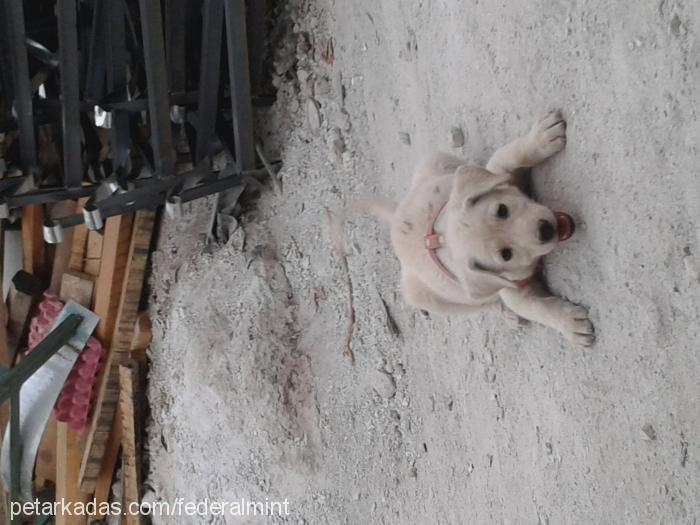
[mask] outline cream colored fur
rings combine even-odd
[[[541,283],[534,282],[522,288],[515,286],[514,281],[527,278],[535,272],[542,257],[557,246],[557,241],[541,242],[537,236],[537,225],[543,221],[556,222],[552,211],[529,198],[517,188],[514,174],[519,168],[535,166],[564,148],[566,140],[566,126],[560,112],[550,112],[538,119],[528,133],[496,151],[484,169],[447,154],[438,154],[417,169],[406,197],[397,205],[380,198],[365,199],[357,211],[369,211],[390,224],[392,244],[401,265],[401,286],[404,298],[409,304],[434,314],[457,315],[472,313],[491,305],[501,305],[521,318],[543,324],[557,330],[568,340],[587,347],[594,342],[593,328],[585,309],[547,292]],[[425,235],[437,209],[447,202],[436,223],[436,229],[444,236],[444,246],[437,251],[438,257],[457,278],[457,282],[445,275],[430,257],[425,245]],[[499,206],[507,206],[508,219],[498,218]],[[511,251],[510,260],[504,260],[504,247]],[[508,317],[518,319],[510,312]]]

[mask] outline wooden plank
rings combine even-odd
[[[136,386],[138,382],[137,376],[138,372],[138,365],[134,362],[119,366],[119,408],[121,413],[122,431],[122,468],[123,490],[123,508],[135,507],[140,501],[140,472],[139,427],[140,415],[137,410],[138,404],[134,401],[137,394]],[[141,521],[138,515],[128,514],[124,521],[125,525],[140,525]]]
[[[65,301],[72,300],[85,307],[90,308],[92,301],[93,293],[95,285],[93,277],[88,274],[71,270],[66,270],[63,275],[61,281],[58,296]]]
[[[90,498],[89,494],[81,493],[78,482],[81,453],[81,443],[80,434],[70,429],[66,423],[57,422],[57,460],[56,489],[55,498],[57,502],[87,502]],[[71,515],[67,513],[59,513],[54,519],[55,525],[82,525],[87,523],[87,515]]]
[[[145,355],[145,352],[150,345],[152,338],[152,328],[150,318],[148,312],[140,312],[138,316],[134,329],[131,345],[132,356],[138,359],[137,356],[142,354]]]
[[[96,502],[96,514],[90,517],[89,522],[99,521],[106,516],[100,512],[105,508],[104,504],[108,502],[121,446],[122,436],[122,416],[118,405],[116,411],[110,434],[106,446],[106,450],[104,460],[99,474],[96,481],[96,485],[93,498]]]
[[[106,451],[106,446],[119,397],[119,365],[129,360],[135,322],[136,323],[155,220],[155,212],[148,210],[141,210],[135,214],[133,233],[128,256],[128,267],[126,271],[115,331],[111,343],[105,370],[99,382],[99,388],[94,413],[86,440],[86,445],[81,466],[80,477],[82,491],[94,493],[97,478],[100,472]]]
[[[118,405],[106,448],[105,457],[96,482],[96,487],[93,497],[97,504],[97,511],[102,503],[107,503],[113,480],[122,439],[122,426],[121,413]],[[139,366],[139,377],[138,389],[141,393],[145,392],[146,384],[146,350],[150,345],[152,337],[150,317],[147,312],[140,312],[135,324],[131,347],[132,356]],[[99,513],[91,517],[90,521],[96,521],[105,517]]]
[[[79,224],[73,228],[73,237],[71,245],[71,256],[69,262],[69,267],[70,269],[83,272],[84,266],[84,260],[87,248],[88,232],[87,227],[83,224]],[[82,211],[84,204],[87,200],[87,198],[83,198],[78,201],[76,208],[76,214]]]
[[[43,233],[44,211],[42,205],[37,204],[35,205],[27,205],[22,210],[22,234],[23,254],[24,270],[42,279],[47,276],[45,245],[44,246]]]
[[[50,292],[58,295],[60,290],[62,276],[68,267],[71,259],[74,228],[64,228],[64,240],[55,246],[51,279],[49,289]],[[68,200],[56,204],[51,208],[50,215],[51,219],[61,218],[75,213],[76,205],[75,201]]]
[[[129,257],[130,241],[132,233],[133,219],[133,214],[112,217],[106,221],[101,266],[95,285],[93,311],[101,318],[95,334],[105,347],[108,347],[113,335],[123,286],[126,268]]]
[[[93,231],[88,231],[86,250],[82,271],[94,276],[98,276],[100,272],[103,250],[104,238],[99,232]]]

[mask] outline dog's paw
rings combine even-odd
[[[594,329],[593,325],[588,316],[587,310],[580,306],[567,302],[562,307],[560,321],[560,331],[568,341],[586,347],[592,346],[595,341]]]
[[[528,141],[530,149],[527,155],[531,158],[533,165],[541,162],[562,150],[566,144],[566,123],[560,111],[551,111],[538,118],[531,129],[528,135]]]

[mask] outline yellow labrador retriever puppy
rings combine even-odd
[[[573,234],[574,222],[569,215],[552,211],[529,198],[517,187],[514,175],[517,169],[535,166],[564,148],[566,140],[566,123],[559,112],[551,112],[538,119],[528,133],[496,151],[484,169],[447,154],[438,154],[416,171],[409,193],[399,205],[375,199],[370,206],[372,212],[389,222],[393,247],[400,261],[402,294],[408,303],[431,313],[447,315],[471,313],[490,305],[500,305],[508,318],[522,318],[543,324],[557,330],[568,340],[587,347],[594,342],[593,327],[585,309],[549,293],[537,279],[541,264],[541,258]]]

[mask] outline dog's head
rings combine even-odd
[[[513,185],[509,175],[496,175],[482,168],[463,166],[457,169],[449,203],[449,215],[447,227],[448,242],[462,277],[475,297],[482,298],[495,294],[502,288],[515,286],[512,281],[529,277],[535,270],[541,257],[555,248],[559,241],[567,238],[573,233],[574,223],[568,215],[554,212],[529,198]]]

